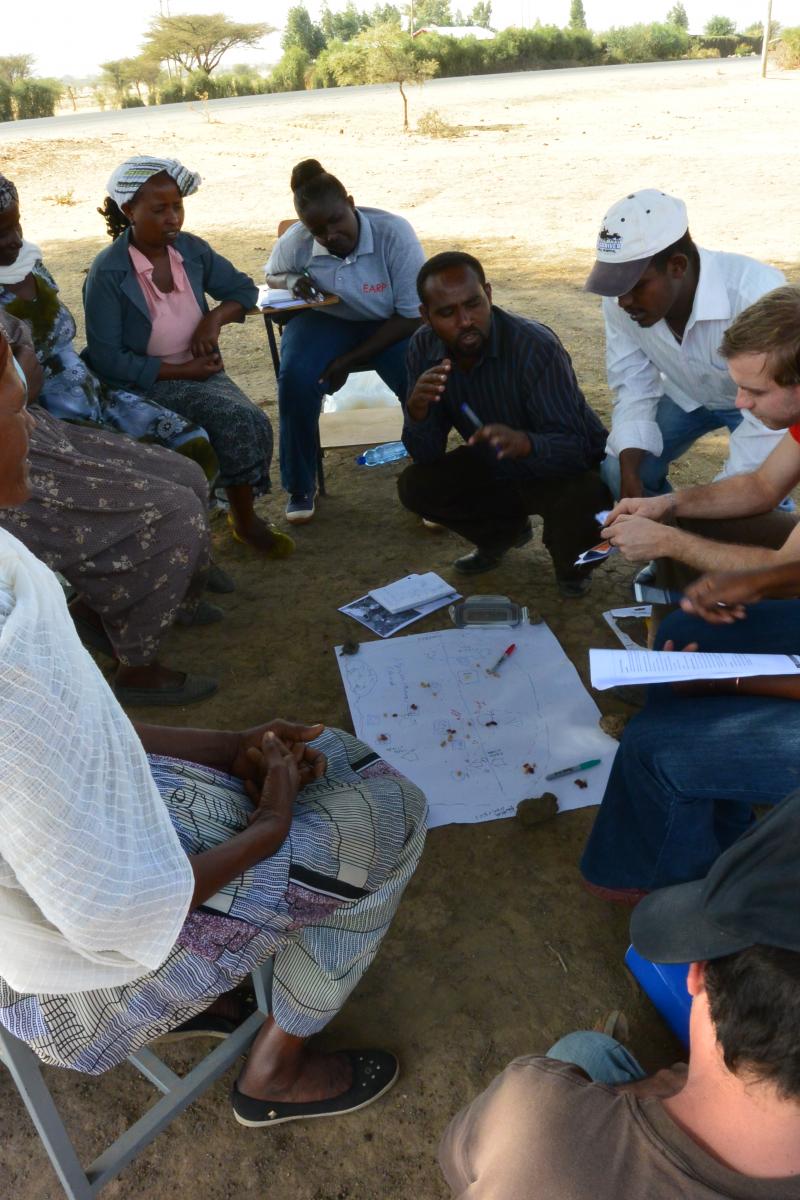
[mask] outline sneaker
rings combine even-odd
[[[315,494],[291,494],[289,498],[285,512],[286,518],[291,524],[304,524],[311,521],[315,513]]]

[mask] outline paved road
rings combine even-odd
[[[616,76],[621,86],[639,76],[663,72],[676,73],[688,69],[737,74],[757,73],[758,67],[756,58],[730,58],[722,60],[678,60],[669,62],[574,68],[470,77],[470,86],[476,95],[484,88],[490,90],[501,81],[507,82],[535,79],[537,91],[543,92],[564,87],[564,76],[572,76],[576,91],[594,87],[600,75],[604,84]],[[47,139],[61,135],[69,137],[91,132],[101,133],[112,124],[145,122],[156,114],[178,118],[197,110],[196,101],[192,107],[187,103],[100,112],[82,113],[0,124],[0,145],[30,139]],[[248,97],[238,97],[209,101],[208,109],[228,111],[264,107],[278,110],[288,103],[295,104],[301,94],[312,113],[316,107],[325,109],[329,94],[324,88],[300,93],[282,93]],[[448,91],[464,84],[463,77],[431,80],[425,84],[426,93],[446,97]],[[363,94],[388,93],[395,84],[336,89],[357,99]]]

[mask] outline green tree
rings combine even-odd
[[[368,27],[389,24],[401,25],[402,16],[400,9],[391,3],[377,4],[367,15]]]
[[[734,20],[722,15],[714,15],[706,23],[703,31],[706,36],[730,36],[736,34],[736,24]]]
[[[397,83],[403,103],[403,130],[408,130],[408,100],[404,86],[409,83],[422,83],[437,73],[438,65],[434,60],[417,53],[412,37],[391,22],[368,29],[351,41],[342,45],[328,60],[328,67],[339,85],[355,85],[369,83]]]
[[[473,8],[467,17],[466,24],[473,26],[478,26],[489,29],[491,26],[491,15],[492,5],[491,0],[477,0]]]
[[[274,68],[269,78],[270,90],[278,92],[283,92],[304,90],[306,86],[306,75],[309,69],[311,61],[306,51],[301,46],[293,46],[285,51],[281,59]]]
[[[446,26],[451,26],[454,22],[449,0],[418,0],[413,5],[413,14],[414,28],[418,29],[429,25]],[[403,11],[410,18],[412,10],[410,3]]]
[[[101,72],[101,85],[109,85],[113,90],[116,103],[120,106],[126,94],[130,82],[125,65],[128,60],[121,59],[119,60],[111,60],[100,64]]]
[[[240,23],[231,21],[223,13],[209,14],[185,14],[155,17],[150,24],[143,45],[143,54],[147,59],[178,64],[188,72],[199,70],[208,75],[215,69],[226,52],[236,46],[253,46],[273,28],[265,23]]]
[[[12,86],[16,83],[31,77],[35,57],[31,54],[21,54],[17,55],[0,56],[0,79]]]
[[[757,21],[750,24],[747,28],[742,31],[745,35],[755,37],[762,37],[764,26],[762,21]],[[770,40],[775,39],[778,35],[781,29],[780,21],[770,20]]]
[[[53,116],[59,100],[63,92],[63,86],[59,80],[44,78],[18,80],[12,89],[15,114],[18,120]]]
[[[666,22],[688,31],[689,25],[688,15],[684,5],[680,0],[667,12],[666,18]]]
[[[568,28],[575,30],[587,28],[587,24],[585,10],[583,0],[571,0]]]
[[[281,41],[281,45],[284,51],[296,48],[303,50],[310,59],[315,59],[324,48],[326,43],[326,37],[321,27],[312,20],[308,11],[304,5],[296,5],[289,9]]]
[[[373,23],[369,15],[357,9],[353,0],[349,0],[346,6],[341,12],[332,12],[326,1],[320,15],[319,25],[322,31],[326,44],[335,40],[346,42],[351,40]]]

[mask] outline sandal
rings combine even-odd
[[[295,551],[295,542],[290,536],[280,531],[272,524],[267,525],[275,540],[268,550],[260,551],[264,557],[273,560],[281,560],[289,557]],[[229,512],[227,520],[234,540],[239,543],[254,548],[236,529],[233,518]]]
[[[214,679],[206,676],[186,674],[182,684],[171,688],[146,688],[112,684],[112,689],[119,703],[126,706],[147,706],[151,707],[188,705],[206,699],[218,691],[219,683]]]
[[[243,1095],[235,1083],[232,1092],[232,1104],[235,1118],[240,1124],[251,1127],[276,1125],[290,1121],[342,1115],[364,1108],[381,1097],[393,1086],[399,1075],[399,1062],[393,1054],[380,1050],[346,1051],[352,1070],[352,1082],[350,1087],[340,1095],[329,1099],[296,1103],[262,1100]]]

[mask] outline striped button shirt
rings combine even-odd
[[[607,433],[600,420],[587,403],[578,384],[569,356],[555,333],[545,325],[493,306],[489,340],[484,355],[467,374],[458,368],[443,343],[429,326],[422,326],[411,339],[406,360],[410,394],[419,376],[444,358],[451,357],[452,367],[441,401],[431,405],[424,421],[413,421],[406,410],[402,439],[414,461],[427,464],[445,455],[449,431],[454,428],[467,441],[476,429],[460,407],[465,401],[484,424],[499,423],[527,433],[532,452],[523,458],[497,460],[497,477],[545,479],[580,473],[602,460]]]

